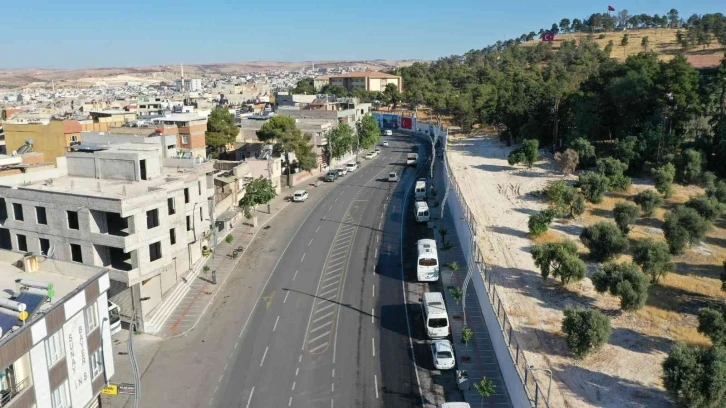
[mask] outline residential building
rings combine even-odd
[[[29,152],[24,154],[12,156],[4,155],[0,155],[0,177],[25,173],[28,172],[45,170],[55,167],[52,163],[45,162],[43,152]]]
[[[193,78],[191,79],[183,79],[183,87],[182,84],[182,80],[176,80],[177,87],[183,91],[192,92],[197,92],[202,90],[202,80],[199,78]]]
[[[143,332],[145,318],[160,302],[172,286],[202,258],[203,247],[207,246],[213,210],[213,164],[202,159],[165,157],[165,152],[171,144],[161,135],[150,143],[124,143],[105,145],[79,145],[71,147],[65,158],[60,159],[56,169],[0,178],[0,232],[11,239],[0,239],[0,248],[33,252],[50,259],[108,268],[112,280],[116,283],[112,292],[124,315],[130,315],[134,304],[139,313],[139,327]]]
[[[4,154],[3,155],[7,154],[5,136],[4,130],[1,122],[0,125],[0,154]]]
[[[288,92],[275,92],[275,108],[280,106],[303,107],[308,104],[316,100],[318,96],[313,94],[314,95],[296,94],[291,94]]]
[[[186,114],[172,114],[157,118],[152,118],[152,122],[159,125],[172,125],[177,127],[178,131],[177,149],[187,154],[188,157],[206,157],[206,140],[205,135],[207,127],[207,118],[194,113]]]
[[[76,120],[49,120],[47,123],[17,122],[12,121],[4,122],[3,126],[5,134],[6,150],[9,153],[16,151],[21,154],[28,151],[43,152],[46,161],[55,163],[56,159],[65,155],[67,146],[81,141],[80,134],[82,130],[80,122]]]
[[[57,407],[80,408],[98,406],[101,391],[115,373],[108,304],[109,274],[106,269],[62,261],[45,262],[35,253],[0,250],[0,285],[4,289],[0,295],[3,299],[0,317],[0,404],[5,408]]]
[[[137,116],[136,112],[131,112],[123,110],[95,110],[89,112],[90,121],[83,121],[82,131],[105,131],[112,127],[122,126],[126,122],[135,120]]]
[[[324,86],[329,85],[330,76],[322,76],[313,79],[313,85],[316,92],[317,92],[321,91]]]
[[[394,84],[398,88],[399,92],[403,92],[403,88],[402,77],[381,72],[367,71],[353,72],[337,75],[332,75],[328,77],[328,84],[332,86],[340,86],[351,92],[356,89],[363,89],[372,92],[383,92],[388,84]]]

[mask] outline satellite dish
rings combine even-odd
[[[33,145],[34,143],[33,139],[31,138],[25,140],[25,144],[29,145]]]

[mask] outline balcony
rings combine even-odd
[[[0,406],[5,407],[21,406],[22,405],[21,399],[25,399],[22,396],[27,394],[32,396],[34,400],[34,395],[30,395],[33,393],[26,393],[27,390],[32,389],[32,385],[31,378],[29,377],[21,381],[17,382],[12,386],[5,390],[0,391]]]

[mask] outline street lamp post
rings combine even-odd
[[[133,346],[133,338],[135,330],[137,315],[136,302],[132,300],[132,316],[129,328],[128,349],[128,354],[130,358],[134,379],[135,390],[134,395],[134,407],[138,408],[140,401],[141,383],[140,374]],[[139,298],[139,302],[149,300],[151,297],[143,297]]]
[[[526,368],[531,372],[536,371],[544,371],[548,373],[549,375],[549,381],[547,394],[547,398],[546,402],[548,406],[549,406],[552,377],[552,372],[550,369],[542,368],[536,368],[532,365],[530,365]]]

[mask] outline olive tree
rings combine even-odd
[[[528,224],[529,231],[532,236],[538,236],[547,231],[549,225],[553,220],[553,211],[548,209],[539,212],[531,215],[529,219]]]
[[[620,202],[615,205],[613,212],[615,221],[619,229],[626,235],[630,230],[630,224],[636,221],[640,214],[640,209],[635,205],[631,204],[627,202]]]
[[[590,251],[591,257],[598,262],[604,262],[625,251],[628,247],[628,241],[626,237],[613,222],[599,222],[583,229],[580,238],[583,243]]]
[[[663,242],[654,240],[650,238],[643,238],[635,241],[633,245],[633,261],[641,267],[643,271],[651,277],[651,282],[656,283],[668,272],[673,270],[673,265],[671,262],[671,256],[668,245]]]
[[[611,190],[616,191],[623,191],[628,189],[631,184],[631,179],[623,174],[628,169],[628,165],[612,157],[597,159],[597,172],[607,177],[609,182],[608,185]]]
[[[712,408],[726,406],[726,349],[721,346],[717,346],[705,348],[693,345],[687,345],[683,343],[677,343],[670,351],[662,364],[663,372],[663,382],[666,389],[680,407],[699,408]]]
[[[683,254],[686,247],[698,244],[700,242],[711,227],[711,223],[700,215],[697,211],[692,208],[682,206],[678,206],[673,211],[666,214],[662,228],[671,253],[674,254]]]
[[[685,206],[696,210],[702,217],[711,222],[715,221],[721,214],[723,210],[723,205],[715,198],[704,195],[697,195],[690,198],[685,204]]]
[[[595,272],[592,278],[593,284],[597,292],[602,293],[608,291],[611,295],[620,297],[621,302],[621,309],[625,311],[633,311],[641,309],[644,306],[648,296],[649,279],[635,263],[621,263],[607,262]]]
[[[605,176],[599,173],[593,172],[585,172],[585,173],[580,174],[578,184],[585,199],[593,203],[600,203],[604,194],[608,191],[609,185],[609,179]]]
[[[610,319],[599,311],[594,309],[575,308],[567,307],[564,311],[564,317],[561,329],[565,334],[566,342],[570,351],[578,357],[582,358],[590,353],[599,349],[606,343],[612,332]]]
[[[553,277],[560,279],[563,285],[567,285],[571,281],[578,281],[584,278],[586,271],[586,265],[577,255],[577,247],[574,242],[567,240],[562,242],[539,244],[534,246],[531,253],[536,266],[540,269],[542,277],[545,281],[551,273]]]
[[[637,194],[634,199],[634,202],[639,205],[641,209],[644,216],[649,217],[653,215],[655,208],[662,204],[663,199],[654,191],[649,189],[650,190],[645,190]]]
[[[652,170],[652,176],[655,184],[656,190],[662,194],[665,198],[669,198],[673,193],[673,189],[672,185],[675,177],[676,170],[672,163],[668,163],[663,166],[659,168]]]

